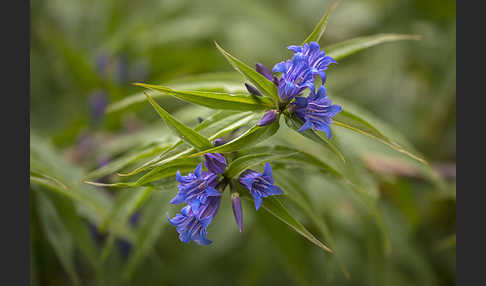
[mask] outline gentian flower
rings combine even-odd
[[[332,63],[337,63],[334,59],[329,56],[325,56],[325,51],[321,51],[318,42],[311,42],[308,44],[306,43],[302,46],[289,46],[288,49],[293,51],[298,54],[301,54],[307,59],[310,70],[313,76],[318,75],[321,77],[323,84],[326,79],[326,74],[324,71],[328,68],[327,66]]]
[[[331,138],[332,132],[329,126],[332,122],[333,117],[342,110],[341,106],[331,104],[331,100],[327,97],[327,93],[324,86],[320,86],[316,94],[315,92],[315,88],[312,84],[309,97],[297,97],[293,103],[295,107],[296,114],[304,123],[298,131],[302,132],[309,129],[318,130],[325,132],[328,138]]]
[[[272,72],[277,72],[281,73],[281,77],[278,83],[278,94],[280,99],[284,102],[289,102],[296,96],[302,93],[313,81],[313,76],[311,72],[307,58],[301,53],[296,53],[293,57],[293,59],[282,62],[275,65]]]
[[[211,221],[213,217],[207,217],[203,220],[199,220],[194,214],[190,205],[186,205],[174,218],[171,219],[168,217],[169,222],[176,227],[176,229],[179,234],[179,238],[181,242],[188,243],[194,241],[201,245],[208,245],[213,242],[207,239],[207,227]]]
[[[267,162],[264,169],[264,172],[261,174],[255,171],[249,169],[243,172],[240,178],[240,182],[244,187],[250,191],[254,198],[255,206],[258,211],[262,203],[262,198],[265,198],[271,195],[279,195],[284,193],[279,187],[275,186],[273,178],[272,169],[269,163]]]
[[[182,242],[187,243],[194,241],[201,245],[207,245],[212,242],[206,238],[207,234],[207,228],[210,223],[217,213],[220,205],[221,197],[219,196],[210,196],[204,203],[200,205],[198,211],[194,211],[192,207],[188,205],[181,209],[181,212],[171,219],[167,216],[169,222],[175,226],[179,234],[179,238]]]
[[[208,153],[204,155],[206,162],[205,160],[205,165],[210,172],[216,174],[222,174],[225,170],[227,166],[227,163],[223,155],[219,153]]]
[[[206,203],[207,198],[213,196],[221,196],[221,193],[215,189],[215,188],[218,183],[218,175],[210,172],[201,172],[202,166],[201,162],[195,169],[194,173],[190,173],[186,176],[182,176],[178,170],[176,176],[176,180],[180,183],[178,188],[179,190],[176,197],[171,200],[170,204],[178,204],[184,202],[191,206],[193,211],[197,212],[200,205]]]

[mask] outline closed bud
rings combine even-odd
[[[255,70],[259,73],[266,77],[268,80],[272,81],[273,79],[273,75],[269,68],[264,65],[260,63],[257,63],[255,66]]]
[[[264,126],[272,123],[273,122],[274,122],[277,117],[277,112],[274,110],[270,110],[262,117],[263,118],[259,121],[258,126]]]
[[[218,138],[216,139],[212,142],[214,146],[218,146],[223,145],[227,142],[225,140],[221,138]]]
[[[262,96],[258,89],[255,87],[247,83],[245,83],[245,86],[249,93],[256,96]]]
[[[227,163],[223,155],[219,153],[208,153],[204,155],[205,159],[205,164],[208,170],[213,173],[216,174],[220,174],[224,172],[227,166]]]
[[[240,232],[242,232],[243,226],[243,216],[242,212],[241,201],[239,195],[240,194],[236,192],[232,192],[234,193],[231,193],[232,207],[234,216]]]

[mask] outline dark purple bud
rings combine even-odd
[[[236,192],[232,192],[234,193],[231,193],[232,207],[234,216],[240,232],[242,232],[243,228],[243,216],[242,212],[241,201],[239,195],[240,194]]]
[[[245,85],[249,93],[256,96],[262,96],[260,92],[259,92],[257,88],[247,83],[245,83]]]
[[[224,145],[226,142],[225,140],[221,138],[218,138],[213,141],[213,145],[216,146]]]
[[[273,81],[273,75],[269,68],[264,65],[260,63],[257,63],[255,66],[255,70],[259,73],[266,77],[268,80]]]
[[[277,77],[273,75],[273,73],[264,65],[260,63],[257,63],[255,66],[255,70],[259,73],[266,77],[267,79],[271,81],[276,85],[278,86],[278,81],[279,81]]]
[[[205,164],[208,170],[213,173],[216,174],[220,174],[224,172],[227,166],[227,164],[225,159],[223,155],[219,153],[208,153],[204,155],[205,159]]]
[[[277,117],[277,112],[274,110],[270,110],[262,117],[263,118],[259,121],[258,126],[264,126],[272,123],[273,122],[274,122]]]

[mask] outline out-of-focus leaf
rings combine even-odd
[[[302,124],[301,120],[294,115],[285,116],[285,121],[288,127],[295,131],[301,135],[306,137],[330,149],[333,153],[337,155],[342,162],[346,162],[345,161],[344,157],[337,147],[332,144],[322,132],[317,132],[313,130],[307,130],[302,132],[298,132],[299,128],[303,125]]]
[[[239,150],[243,148],[251,146],[264,140],[273,135],[278,131],[279,127],[279,122],[278,117],[273,123],[265,126],[261,126],[256,125],[240,136],[225,144],[193,154],[189,157],[199,156],[208,153],[215,153],[230,152]]]
[[[168,218],[164,215],[167,211],[168,204],[171,194],[168,192],[161,191],[159,192],[154,192],[151,199],[144,209],[141,215],[142,220],[140,226],[134,245],[134,250],[131,254],[120,275],[122,279],[126,281],[129,280],[140,263],[148,254],[152,249],[157,240],[161,234],[163,228],[168,222]]]
[[[170,129],[174,132],[182,139],[187,143],[199,150],[210,148],[212,145],[210,141],[205,137],[187,126],[175,118],[166,111],[159,105],[147,94],[146,95],[148,100],[160,116],[166,123]]]
[[[345,58],[355,53],[360,51],[377,45],[382,43],[403,40],[419,40],[420,36],[415,35],[393,34],[376,34],[378,35],[360,37],[348,40],[325,47],[325,50],[328,56],[332,57],[333,59],[338,60]]]
[[[112,221],[116,221],[123,224],[127,222],[131,215],[148,199],[152,193],[153,189],[152,187],[149,187],[138,190],[128,190],[121,193],[119,198],[118,198],[112,211],[110,214],[100,226],[99,229],[104,232],[111,225]],[[108,238],[105,243],[104,247],[101,254],[101,261],[103,261],[107,258],[113,247],[115,240],[116,236],[115,232],[110,232]]]
[[[87,181],[84,182],[95,186],[109,187],[120,188],[129,188],[143,186],[147,184],[173,176],[179,171],[182,173],[191,171],[195,168],[199,161],[193,158],[185,158],[181,159],[178,159],[153,169],[149,172],[134,182],[105,183],[102,183]]]
[[[324,238],[326,243],[330,246],[331,249],[335,249],[335,240],[333,235],[329,228],[328,224],[316,209],[312,200],[306,193],[299,183],[298,179],[288,173],[284,173],[281,171],[277,171],[278,176],[275,176],[277,185],[282,188],[287,198],[294,202],[315,225],[321,233]],[[350,275],[349,272],[341,260],[343,260],[340,254],[336,252],[335,255],[337,261],[344,275],[349,279]]]
[[[147,157],[162,153],[168,150],[171,146],[156,146],[146,149],[141,150],[143,151],[137,151],[133,152],[111,161],[106,165],[89,173],[85,178],[85,180],[92,180],[98,178],[100,178],[104,176],[109,175],[121,169],[130,164],[138,161]]]
[[[185,101],[214,109],[221,109],[232,110],[249,111],[268,109],[272,107],[272,102],[267,98],[244,94],[232,94],[220,92],[194,91],[182,91],[174,90],[168,87],[141,83],[135,83],[135,85],[158,91],[178,98]]]
[[[319,247],[328,252],[333,252],[330,248],[325,245],[320,241],[311,233],[298,221],[294,218],[280,201],[279,199],[270,196],[264,199],[262,206],[266,211],[280,220],[285,223],[298,233]],[[242,197],[252,202],[252,199],[248,192],[249,191],[241,191],[240,193]],[[242,189],[241,188],[240,184],[236,184],[238,188]]]
[[[44,232],[55,253],[61,264],[69,276],[74,286],[75,285],[80,285],[80,281],[78,275],[75,270],[74,259],[74,253],[75,249],[73,239],[70,234],[65,225],[63,224],[59,214],[50,200],[40,192],[37,192],[37,208],[38,214],[44,229]]]
[[[244,63],[227,52],[215,42],[215,44],[218,49],[233,67],[233,68],[239,72],[251,82],[257,88],[265,95],[272,99],[276,105],[278,101],[278,91],[276,85],[255,70],[250,67]]]
[[[360,117],[345,110],[340,111],[333,119],[334,124],[351,130],[355,132],[369,136],[381,142],[402,153],[407,155],[424,164],[428,164],[425,160],[409,152],[399,145],[384,135],[369,123]]]
[[[313,42],[311,41],[319,42],[320,39],[324,33],[327,26],[328,18],[331,13],[335,10],[339,3],[339,0],[335,0],[337,1],[333,1],[326,11],[325,13],[320,20],[311,33],[305,40],[302,44]]]

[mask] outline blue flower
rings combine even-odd
[[[254,198],[255,204],[256,209],[258,210],[262,203],[262,198],[265,198],[271,195],[279,195],[284,193],[279,187],[275,186],[272,173],[272,169],[269,163],[267,162],[264,169],[264,172],[261,174],[255,171],[249,169],[244,172],[240,178],[240,182],[244,187],[250,191]]]
[[[191,206],[186,206],[175,217],[171,219],[168,217],[169,222],[176,227],[176,229],[179,234],[179,238],[181,242],[188,243],[191,241],[194,241],[201,245],[207,245],[211,243],[211,241],[207,239],[207,227],[211,221],[210,217],[204,220],[198,220],[196,216],[193,215],[191,208]]]
[[[284,102],[289,102],[296,96],[302,93],[313,81],[313,76],[307,58],[301,53],[296,53],[293,57],[293,59],[282,62],[275,65],[272,72],[277,72],[281,73],[281,77],[278,83],[278,90],[279,98]]]
[[[178,233],[180,241],[188,244],[190,241],[194,241],[201,245],[207,245],[213,242],[207,239],[207,228],[217,213],[222,198],[218,196],[212,196],[207,199],[204,204],[200,205],[198,212],[195,212],[190,205],[185,206],[175,217],[171,219],[167,216],[170,223],[175,226]]]
[[[198,212],[200,205],[206,203],[207,198],[213,196],[221,196],[221,193],[215,189],[215,188],[218,183],[218,175],[210,172],[201,172],[202,166],[201,162],[195,169],[194,173],[190,173],[186,176],[182,176],[178,170],[176,176],[176,180],[180,183],[178,188],[179,190],[176,197],[171,200],[170,204],[178,204],[184,202],[191,206],[193,211]]]
[[[321,51],[318,42],[310,42],[308,45],[307,43],[302,46],[289,46],[288,49],[293,51],[297,54],[302,54],[306,58],[311,72],[313,76],[319,75],[324,83],[326,79],[326,74],[324,71],[328,68],[327,66],[332,63],[337,63],[334,59],[329,56],[325,56],[325,51]]]
[[[311,92],[309,97],[296,97],[294,102],[296,114],[304,123],[298,131],[301,132],[312,128],[314,130],[320,130],[326,133],[328,139],[331,138],[332,132],[329,126],[332,122],[333,117],[342,110],[341,106],[331,104],[331,100],[327,97],[327,93],[324,86],[320,86],[317,93],[315,93],[315,87],[311,85]]]

